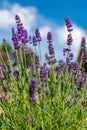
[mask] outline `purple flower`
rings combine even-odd
[[[73,70],[78,70],[79,66],[78,67],[78,63],[72,63],[71,66]]]
[[[15,20],[20,20],[19,16],[17,15],[15,15]]]
[[[78,84],[79,83],[77,78],[76,79],[75,77],[74,82],[77,86]]]
[[[0,63],[2,61],[2,57],[0,55]]]
[[[54,105],[54,100],[53,101],[52,99],[51,104]]]
[[[81,78],[79,84],[81,87],[84,83],[84,78]]]
[[[67,28],[68,32],[69,32],[73,31],[71,22],[67,16],[65,19],[65,21]]]
[[[83,71],[81,74],[82,78],[84,78],[85,81],[86,76],[86,72]]]
[[[63,55],[67,54],[66,53],[66,48],[63,48]]]
[[[64,61],[63,60],[59,60],[59,65],[61,66],[65,65]]]
[[[80,94],[76,94],[75,96],[76,98],[80,98],[81,97]]]
[[[40,78],[42,82],[46,82],[47,77],[48,69],[46,65],[44,65],[40,67]]]
[[[52,40],[53,36],[52,38],[52,34],[53,33],[49,32],[48,31],[47,36],[48,43],[52,42],[53,38]]]
[[[75,98],[75,94],[73,92],[71,95],[72,98]]]
[[[26,29],[24,29],[23,24],[22,24],[20,19],[18,15],[16,15],[15,18],[17,25],[17,29],[18,33],[17,31],[18,39],[18,40],[22,42],[24,46],[28,41],[29,39],[28,38],[28,34]]]
[[[72,35],[70,33],[67,38],[67,45],[72,45],[73,39],[72,40]]]
[[[86,41],[85,37],[82,37],[81,45],[81,49],[84,53],[86,50]],[[83,56],[83,53],[82,54]]]
[[[67,102],[67,106],[70,107],[71,103],[69,99]]]
[[[77,90],[82,92],[83,91],[83,87],[81,86],[80,86],[76,89],[79,89]]]
[[[47,87],[47,83],[45,81],[42,85],[42,87]]]
[[[34,69],[34,65],[33,62],[29,62],[29,65],[28,65],[31,71],[32,73]]]
[[[85,37],[82,37],[81,46],[84,47],[85,47],[86,43],[86,41]]]
[[[51,61],[50,56],[49,58],[48,54],[45,54],[45,57],[48,63],[52,62]]]
[[[72,60],[73,60],[74,55],[72,54],[74,53],[70,53],[69,55],[69,59]]]
[[[54,97],[55,95],[54,91],[53,93],[52,91],[51,96]]]
[[[12,29],[12,39],[14,46],[15,49],[18,49],[22,46],[20,46],[17,33],[16,34],[13,27]]]
[[[36,29],[35,33],[37,41],[40,42],[42,40],[40,34],[39,29]]]
[[[56,76],[61,75],[61,67],[60,66],[56,66],[56,69],[55,70],[57,74],[58,75]]]
[[[3,99],[1,100],[6,99],[7,94],[5,93],[3,93],[0,97],[0,99]]]
[[[66,54],[67,53],[68,53],[72,50],[69,48],[65,48],[64,47],[63,52],[64,57]]]
[[[0,81],[2,78],[3,77],[1,71],[0,73]]]
[[[6,69],[6,65],[4,64],[0,64],[0,71],[4,72]]]
[[[66,61],[69,65],[70,61],[69,56],[70,48],[70,44],[71,46],[73,41],[71,32],[72,30],[72,26],[71,21],[67,18],[65,18],[65,22],[67,27],[67,30],[69,33],[67,37],[67,41],[68,49],[67,51],[66,49],[67,53]],[[65,50],[64,49],[64,51],[65,51]],[[65,53],[64,54],[65,56]]]
[[[24,44],[28,42],[28,37],[27,30],[24,29],[23,32],[22,36],[20,36],[20,40],[21,40],[23,44],[24,42]]]
[[[36,64],[36,68],[39,68],[40,66],[39,56],[37,55],[36,54],[35,60]]]
[[[38,93],[42,93],[41,92],[42,89],[40,85],[38,88]]]
[[[48,90],[46,90],[46,95],[50,95],[50,91]]]
[[[49,43],[48,47],[49,53],[50,55],[54,55],[54,51],[53,44],[51,43]]]
[[[32,56],[33,55],[33,51],[30,49],[25,49],[24,51],[28,56]]]
[[[35,36],[34,35],[32,39],[33,43],[33,46],[36,46],[37,44],[37,40]]]
[[[14,71],[13,73],[14,77],[16,77],[20,74],[19,73],[18,71]]]
[[[32,44],[32,38],[29,34],[29,43]]]
[[[84,106],[86,104],[85,100],[83,100],[82,103]]]
[[[36,79],[34,79],[36,78],[32,79],[30,84],[29,87],[29,95],[32,103],[36,103]]]
[[[70,64],[70,58],[68,57],[66,57],[66,63],[69,64]]]
[[[82,62],[87,62],[87,52],[83,52],[83,54],[81,58],[82,58]]]
[[[36,102],[36,94],[35,94],[31,96],[31,101],[34,105]]]

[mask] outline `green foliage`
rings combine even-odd
[[[3,61],[6,65],[7,67],[8,65],[8,59],[7,61],[8,56],[6,52],[6,48],[8,52],[8,54],[12,56],[13,50],[12,46],[8,43],[5,44],[7,45],[1,44],[0,45],[0,55],[2,56],[3,60]]]
[[[40,84],[41,83],[37,83],[36,94],[37,100],[36,104],[32,104],[30,100],[29,91],[29,85],[31,81],[33,76],[29,69],[28,68],[24,66],[24,68],[22,71],[20,65],[21,64],[17,64],[19,68],[19,74],[18,78],[17,78],[12,75],[13,77],[10,76],[10,79],[6,78],[1,80],[1,87],[5,87],[7,96],[3,99],[4,98],[0,99],[0,106],[3,111],[0,115],[0,128],[3,130],[33,130],[78,130],[82,130],[86,129],[87,125],[87,110],[83,104],[82,106],[82,101],[87,95],[87,91],[86,87],[87,81],[84,85],[84,92],[78,92],[77,87],[72,81],[71,83],[73,77],[69,78],[68,74],[69,72],[67,67],[64,73],[60,76],[56,78],[55,67],[54,65],[51,66],[50,73],[47,79],[47,87],[43,87],[40,94],[39,92],[38,94],[38,88]],[[72,92],[75,94],[79,93],[80,97],[74,98],[71,97]],[[34,72],[38,78],[39,80],[38,73],[40,73],[39,68],[38,70]],[[69,99],[71,103],[70,106],[67,106],[67,102]],[[50,94],[46,95],[46,90],[49,90]],[[51,95],[52,91],[53,93],[54,91],[55,95],[53,98]],[[1,95],[3,95],[4,91],[2,89]],[[20,63],[20,59],[17,59],[19,62]]]
[[[36,53],[33,53],[32,55],[27,55],[25,51],[26,47],[30,51],[26,44],[21,45],[21,47],[16,45],[16,49],[14,50],[8,43],[5,45],[0,45],[0,130],[86,130],[87,128],[87,76],[84,71],[82,67],[86,69],[84,64],[80,64],[81,60],[81,49],[77,60],[79,62],[79,66],[71,60],[68,63],[68,58],[72,58],[73,56],[69,57],[70,51],[69,53],[70,47],[68,43],[69,50],[67,51],[66,62],[63,62],[62,59],[58,65],[59,66],[55,66],[55,62],[56,62],[54,54],[54,50],[52,46],[48,47],[50,57],[47,58],[51,60],[51,62],[48,61],[48,62],[50,66],[49,69],[46,64],[42,65],[42,58],[40,64],[38,60],[36,65]],[[51,44],[52,40],[52,34],[51,36],[51,40],[48,35],[48,44]],[[29,62],[33,62],[33,68],[28,66]],[[40,57],[41,59],[40,41],[39,39],[39,47]],[[69,27],[68,28],[72,26],[71,25],[69,21],[68,19],[68,24],[65,24]],[[71,44],[72,39],[71,34],[67,36],[71,37],[69,38]],[[36,52],[37,52],[37,48],[35,45],[35,52]],[[16,19],[20,18],[17,15],[16,14]],[[35,43],[36,45],[36,39],[33,39]],[[20,20],[16,22],[18,23],[21,21]],[[39,67],[36,66],[38,63]],[[15,37],[14,39],[13,37],[14,41],[15,43]],[[21,34],[21,31],[18,33]],[[68,26],[69,23],[70,25],[71,26]],[[70,28],[69,33],[71,29]],[[26,30],[23,31],[26,32]],[[18,39],[17,42],[19,42]],[[23,24],[18,24],[21,25]],[[51,34],[50,32],[48,33]],[[67,18],[66,21],[67,22]]]
[[[87,116],[86,109],[81,103],[84,95],[85,97],[87,92],[85,84],[85,93],[81,95],[81,93],[78,93],[83,97],[81,98],[76,98],[72,99],[70,95],[73,90],[74,92],[74,88],[71,88],[71,82],[69,78],[67,77],[66,76],[67,74],[65,76],[66,78],[66,84],[65,85],[64,81],[60,78],[53,83],[53,81],[49,81],[48,86],[47,88],[43,88],[43,94],[48,88],[50,84],[50,86],[49,90],[54,90],[55,92],[55,97],[51,97],[49,94],[48,96],[44,95],[45,96],[44,99],[40,98],[37,90],[37,102],[36,104],[32,104],[29,99],[28,91],[29,81],[25,79],[27,78],[21,77],[20,76],[18,81],[14,81],[12,82],[10,88],[11,86],[10,91],[7,92],[7,97],[4,99],[6,100],[1,100],[0,104],[4,112],[0,116],[0,128],[3,130],[7,130],[11,129],[16,130],[33,130],[31,129],[38,130],[62,130],[80,130],[78,129],[84,130],[87,126]],[[66,101],[69,100],[71,101],[71,106],[69,107],[67,107]],[[54,101],[54,105],[51,104],[52,99]],[[66,92],[65,90],[66,88]]]
[[[81,62],[82,51],[81,48],[80,48],[77,58],[78,63],[80,64]],[[82,66],[85,70],[87,73],[87,63],[83,63],[85,64],[82,64]]]

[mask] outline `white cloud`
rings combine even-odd
[[[5,28],[6,29],[14,23],[14,19],[13,21],[12,16],[10,12],[10,11],[3,9],[4,10],[0,10],[0,15],[1,13],[0,18],[0,28],[4,29]]]
[[[58,44],[65,43],[67,38],[67,31],[65,26],[61,26],[57,27],[57,29],[55,31],[57,38]]]
[[[1,13],[0,18],[0,28],[3,29],[7,29],[11,26],[15,24],[14,16],[17,14],[19,15],[25,27],[25,28],[30,29],[32,29],[30,28],[36,24],[37,11],[35,7],[26,7],[26,8],[21,6],[17,4],[14,4],[13,6],[12,4],[11,8],[9,4],[9,9],[7,8],[0,9],[0,15]]]
[[[44,26],[40,28],[40,32],[42,37],[46,37],[48,32],[53,30],[50,28],[52,27],[46,26]]]
[[[71,49],[72,47],[72,52],[74,53],[75,59],[78,53],[81,41],[81,39],[83,36],[86,37],[86,33],[85,30],[84,30],[76,25],[74,23],[73,28],[72,36],[73,38],[73,43]],[[63,45],[63,48],[65,43],[66,45],[67,35],[68,33],[66,27],[64,26],[60,26],[62,27],[59,27],[55,30],[56,36],[58,43]]]
[[[12,12],[14,17],[14,14],[18,14],[19,15],[21,19],[24,24],[24,26],[28,29],[35,25],[36,23],[37,13],[37,9],[34,7],[25,7],[27,8],[23,7],[22,7],[17,4],[15,4],[12,8]]]

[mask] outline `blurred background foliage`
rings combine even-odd
[[[8,67],[8,62],[7,58],[6,49],[7,48],[8,53],[12,63],[13,67],[15,67],[17,65],[16,60],[16,51],[14,50],[12,45],[8,42],[4,45],[3,43],[1,44],[0,45],[0,52],[2,57],[3,57],[4,62]],[[24,50],[22,49],[21,51],[23,52],[21,53],[23,58],[23,62],[25,62],[24,56],[26,59],[26,62],[27,68],[29,63],[31,60],[33,62],[35,58],[35,54],[32,60],[30,56],[29,58],[29,56],[24,54]],[[82,51],[80,47],[80,49],[77,57],[77,61],[80,65],[81,59]],[[87,63],[85,63],[83,64],[82,65],[87,73]],[[30,49],[29,47],[28,49]],[[25,57],[25,56],[26,56],[27,57]]]
[[[8,42],[6,44],[3,44],[3,43],[0,44],[0,55],[1,55],[1,57],[3,57],[3,60],[7,67],[9,67],[9,63],[8,63],[8,55],[9,55],[9,58],[10,58],[12,65],[14,68],[17,67],[17,60],[16,60],[16,50],[14,49],[13,46]],[[25,63],[24,66],[26,65],[27,68],[30,61],[34,62],[35,61],[35,57],[36,55],[34,54],[34,56],[33,57],[31,57],[25,54],[25,53],[23,49],[21,49],[21,54],[23,59],[23,63]],[[29,50],[32,50],[31,48],[28,47]],[[19,50],[17,53],[19,53],[20,54]],[[6,53],[6,50],[7,50],[7,53]],[[7,54],[8,53],[8,55]],[[19,59],[20,60],[20,58]],[[25,60],[26,59],[26,60]],[[25,62],[26,62],[26,63]]]
[[[81,48],[80,48],[77,58],[78,63],[80,64],[81,62],[81,58],[82,52]],[[82,66],[85,70],[87,73],[87,63],[83,63],[85,64],[82,64]]]

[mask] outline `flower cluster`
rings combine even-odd
[[[85,51],[86,47],[86,41],[85,37],[82,37],[81,46],[82,51]]]
[[[36,54],[35,59],[36,68],[39,68],[40,66],[40,62],[38,54],[37,56]]]
[[[66,62],[69,64],[71,59],[72,61],[73,59],[73,53],[70,53],[71,50],[70,47],[72,44],[73,40],[71,32],[73,31],[71,22],[67,16],[65,19],[65,21],[68,33],[67,40],[67,42],[68,48],[64,48],[63,51],[63,55],[66,55],[67,54],[66,58]]]
[[[52,41],[53,41],[53,37],[51,32],[48,32],[47,34],[47,38],[48,46],[49,56],[46,52],[45,57],[46,59],[48,64],[55,64],[56,63],[55,54],[55,53]]]
[[[38,27],[35,32],[36,38],[37,41],[40,42],[42,40]]]
[[[30,84],[29,87],[29,94],[31,102],[35,104],[36,102],[36,79],[34,79],[36,78],[32,79]]]
[[[17,30],[18,40],[22,42],[24,44],[26,44],[28,41],[28,34],[26,29],[24,29],[23,24],[22,24],[20,19],[18,15],[16,15],[15,18],[17,25]]]
[[[12,39],[14,46],[15,49],[19,49],[22,45],[24,46],[28,41],[29,40],[27,31],[28,30],[24,29],[23,24],[22,24],[20,19],[18,15],[16,15],[15,18],[17,25],[17,32],[14,31],[14,28],[12,28]],[[21,43],[21,44],[20,45],[20,43]]]
[[[40,67],[40,77],[43,87],[45,83],[46,86],[47,77],[48,71],[48,69],[45,63],[44,65]]]
[[[12,39],[14,46],[14,48],[18,50],[20,47],[21,47],[19,42],[17,33],[14,31],[14,28],[12,28]]]
[[[40,43],[42,39],[40,33],[39,29],[37,28],[35,31],[35,36],[30,36],[29,34],[29,43],[32,44],[33,42],[33,46],[37,46],[38,42]]]
[[[85,37],[82,37],[81,46],[82,53],[81,58],[82,62],[86,63],[87,61],[87,56],[86,45],[86,41]]]

